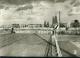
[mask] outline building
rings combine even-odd
[[[20,28],[20,25],[18,24],[12,24],[12,27],[15,28]]]
[[[43,27],[43,25],[41,24],[28,24],[28,27],[31,28],[36,28]]]

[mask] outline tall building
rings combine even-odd
[[[57,21],[57,16],[53,16],[52,21],[52,26],[50,27],[54,27],[58,22]]]

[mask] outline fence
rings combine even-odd
[[[52,29],[53,28],[21,28],[23,29],[19,28],[16,28],[15,31],[17,33],[33,33],[46,34],[51,34],[52,32],[51,33]]]

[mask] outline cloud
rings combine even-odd
[[[80,0],[74,0],[76,1],[73,0],[74,3],[73,4],[72,3],[73,7],[72,6],[69,12],[69,14],[70,16],[75,15],[79,15],[80,13]]]
[[[0,5],[0,9],[4,8],[4,6],[2,5]]]
[[[77,17],[76,16],[79,18],[79,16],[76,15],[76,16],[72,15],[71,16],[69,15],[70,13],[74,13],[73,9],[74,9],[75,1],[74,0],[57,0],[57,3],[54,3],[54,0],[44,0],[44,1],[43,0],[36,0],[33,2],[28,3],[29,1],[28,2],[21,2],[22,0],[18,0],[18,2],[17,1],[16,2],[12,2],[13,0],[10,1],[10,2],[8,2],[9,0],[7,0],[5,1],[5,4],[1,4],[3,7],[0,9],[1,15],[0,15],[0,20],[2,20],[3,23],[5,23],[5,24],[11,24],[11,23],[26,23],[27,25],[28,23],[39,23],[40,24],[40,23],[44,23],[44,20],[46,20],[50,22],[52,21],[52,18],[54,15],[57,15],[57,16],[60,15],[58,14],[58,11],[61,11],[61,16],[60,17],[61,17],[61,22],[69,22],[70,20],[72,20]],[[75,9],[77,10],[79,8],[77,5]],[[19,3],[19,1],[22,3]],[[22,1],[25,1],[25,0]],[[73,18],[73,17],[75,17]],[[1,1],[1,0],[0,0]],[[3,1],[4,1],[4,0]],[[76,0],[77,1],[77,0]],[[8,3],[8,4],[7,4]],[[12,4],[11,3],[12,3]],[[69,20],[68,20],[69,19]]]
[[[34,7],[30,4],[28,4],[26,5],[20,6],[20,7],[15,10],[17,11],[24,10],[31,9]]]
[[[78,7],[74,7],[72,8],[70,13],[68,14],[73,15],[80,15],[80,6]]]
[[[32,1],[30,0],[0,0],[0,3],[4,4],[2,3],[8,4],[17,5],[21,5],[26,3],[30,3]]]
[[[65,2],[67,0],[58,0],[55,2]]]

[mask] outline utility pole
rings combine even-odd
[[[52,26],[53,30],[51,35],[49,36],[51,36],[49,40],[50,43],[54,43],[52,42],[54,41],[56,47],[55,48],[55,52],[57,57],[62,57],[61,51],[59,47],[58,41],[56,35],[56,29],[58,29],[59,31],[60,25],[60,10],[59,13],[59,18],[58,20],[56,15],[55,18],[53,16],[52,22]],[[49,43],[47,46],[47,47],[45,55],[48,56],[49,56],[49,53],[51,57],[52,56],[54,55],[52,54],[54,50],[52,50],[53,48],[52,44],[51,47]],[[54,3],[56,3],[56,0],[54,0]],[[54,24],[55,24],[54,28],[53,25]],[[53,22],[54,22],[55,23],[53,23]]]
[[[54,31],[54,37],[56,45],[57,52],[56,50],[57,54],[57,56],[60,57],[62,56],[61,51],[59,47],[59,46],[56,36],[56,28]],[[57,20],[58,22],[58,31],[60,28],[60,10],[59,13],[59,19]]]
[[[54,41],[56,45],[56,51],[57,55],[55,56],[62,57],[62,55],[61,51],[59,47],[58,41],[56,35],[57,35],[56,30],[57,28],[59,31],[60,27],[60,10],[59,12],[59,19],[55,19],[57,20],[57,25],[55,25],[54,30],[53,28],[54,32],[52,39],[54,39]]]
[[[60,17],[61,15],[59,10],[59,18],[58,23],[60,29]]]

